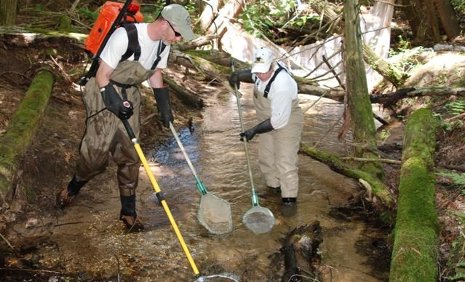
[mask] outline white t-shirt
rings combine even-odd
[[[110,37],[100,56],[101,59],[107,64],[114,69],[116,68],[123,54],[127,51],[128,45],[128,36],[126,30],[121,27],[116,29]],[[137,23],[136,26],[138,34],[138,39],[141,49],[141,54],[139,60],[138,60],[145,69],[150,70],[157,57],[157,54],[161,40],[154,41],[149,38],[147,29],[148,23]],[[170,49],[170,45],[167,45],[163,52],[161,54],[161,59],[156,68],[166,68]],[[134,61],[134,54],[127,60]]]
[[[270,101],[271,105],[271,124],[275,130],[286,126],[289,120],[292,109],[292,101],[298,98],[298,89],[297,84],[293,78],[284,70],[281,70],[272,83],[267,97]],[[253,74],[253,78],[255,81],[255,88],[262,97],[264,95],[264,91],[272,76],[266,81],[262,81]],[[275,70],[279,67],[276,63]]]

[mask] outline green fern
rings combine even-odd
[[[465,272],[459,272],[454,275],[455,276],[450,277],[446,277],[447,280],[445,281],[464,281],[465,279]]]
[[[449,103],[445,106],[448,111],[453,115],[457,115],[461,114],[465,112],[465,101],[463,100],[457,100]]]
[[[451,180],[452,182],[452,187],[462,189],[461,192],[461,194],[465,195],[465,173],[447,172],[437,172],[436,174],[439,176],[445,177]]]
[[[451,179],[455,185],[464,186],[465,186],[465,173],[447,172],[437,172],[436,174],[440,176],[446,177]]]

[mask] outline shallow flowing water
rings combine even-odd
[[[203,112],[204,119],[202,123],[197,124],[193,133],[186,128],[179,130],[180,138],[199,176],[206,186],[209,192],[231,203],[232,215],[234,228],[231,233],[223,235],[211,235],[195,220],[201,194],[196,190],[195,180],[174,138],[155,152],[153,158],[159,165],[155,170],[161,187],[166,187],[167,202],[176,201],[175,216],[179,221],[183,233],[189,242],[194,258],[202,258],[202,264],[209,264],[207,268],[217,268],[237,275],[248,281],[267,281],[267,274],[270,270],[270,255],[279,251],[281,245],[279,240],[292,229],[319,220],[323,230],[323,242],[320,246],[322,262],[327,271],[328,281],[383,281],[372,275],[365,256],[356,251],[356,242],[366,236],[363,222],[344,222],[338,221],[328,215],[330,205],[345,203],[358,187],[354,181],[333,172],[324,165],[304,155],[299,155],[299,171],[300,179],[297,215],[291,218],[284,218],[279,214],[280,195],[266,195],[265,186],[258,167],[256,139],[249,143],[249,149],[255,190],[259,196],[260,205],[271,210],[276,220],[276,224],[270,232],[263,234],[255,234],[242,223],[242,216],[252,207],[251,190],[252,186],[249,176],[243,143],[239,139],[240,125],[235,96],[231,93],[217,93],[216,101]],[[329,100],[322,99],[306,112],[303,138],[303,142],[314,144],[329,151],[344,151],[347,147],[336,138],[340,126],[342,110],[341,106]],[[241,100],[245,128],[255,125],[253,104],[249,94],[244,94]],[[301,96],[302,108],[306,108],[317,99]],[[245,88],[244,93],[250,93],[250,89]],[[187,265],[187,261],[181,261],[181,265]],[[158,222],[155,218],[151,222]]]

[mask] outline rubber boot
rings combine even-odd
[[[286,217],[290,217],[295,215],[297,210],[297,207],[296,198],[282,198],[281,212],[282,216]]]
[[[122,220],[125,225],[128,232],[139,232],[144,230],[144,226],[140,220],[137,216],[136,209],[135,210],[136,200],[135,195],[130,195],[132,196],[120,196],[121,204],[120,220]]]
[[[58,193],[56,199],[57,206],[63,209],[71,203],[74,198],[79,192],[82,187],[88,182],[86,181],[78,181],[74,175],[72,179],[69,183],[68,186]]]

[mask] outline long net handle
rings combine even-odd
[[[251,168],[250,160],[247,141],[244,137],[243,140],[245,152],[247,163],[248,171],[250,179],[252,191],[252,205],[254,206],[258,206],[259,204],[258,198],[255,191],[253,176]],[[243,123],[242,114],[242,108],[241,106],[239,92],[237,88],[237,85],[234,85],[234,88],[236,99],[238,110],[239,120],[240,122],[241,132],[245,131]],[[232,62],[231,67],[233,73],[234,71],[234,65]]]
[[[197,174],[197,173],[192,163],[189,158],[187,153],[174,127],[170,121],[169,126],[171,131],[174,137],[184,156],[192,172],[197,183],[201,183],[201,181]],[[207,192],[203,185],[197,185],[198,189],[204,196]]]
[[[161,191],[157,182],[148,164],[144,154],[137,139],[134,134],[134,133],[127,120],[123,120],[123,123],[134,145],[134,147],[139,157],[150,180],[153,189],[156,193],[160,193]],[[161,198],[160,202],[164,209],[174,230],[184,252],[192,268],[195,275],[199,275],[199,271],[191,255],[175,221],[172,215],[167,203],[165,199]]]

